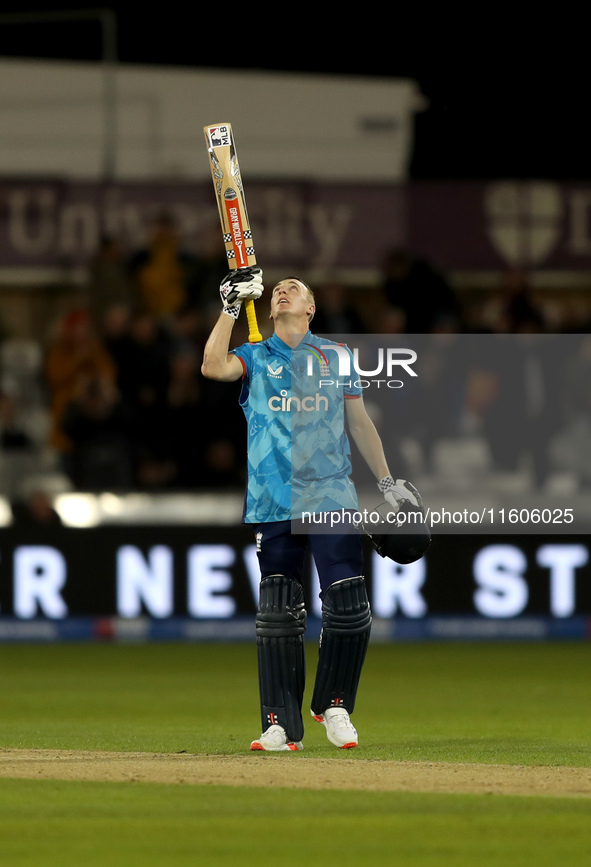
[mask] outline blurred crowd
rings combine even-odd
[[[88,491],[175,491],[242,488],[245,480],[245,430],[238,399],[240,383],[220,384],[204,379],[199,371],[205,342],[220,310],[218,286],[228,267],[217,225],[197,256],[184,250],[173,221],[164,213],[155,220],[145,247],[128,254],[116,238],[103,239],[77,303],[60,316],[44,341],[5,339],[0,343],[0,493],[10,497],[23,520],[53,521],[57,518],[32,481],[48,468],[59,471],[72,489]],[[420,399],[407,398],[399,433],[414,438],[425,454],[426,465],[438,438],[464,435],[470,426],[486,439],[497,468],[513,470],[527,444],[527,431],[543,432],[543,446],[532,453],[534,476],[542,484],[551,468],[547,444],[559,434],[565,435],[564,456],[588,447],[586,423],[591,403],[591,369],[590,304],[559,310],[542,306],[532,292],[525,273],[510,273],[497,293],[463,304],[436,267],[403,251],[393,250],[382,263],[380,286],[356,294],[334,279],[314,287],[318,308],[312,328],[317,334],[502,335],[579,334],[551,359],[536,355],[530,339],[523,375],[531,378],[531,387],[491,365],[471,370],[453,368],[453,353],[430,352],[424,355]],[[264,299],[260,299],[259,320],[264,338],[272,334]],[[247,340],[244,317],[240,318],[234,334],[235,346]],[[519,436],[507,436],[507,417],[522,419]],[[553,397],[558,367],[564,379],[559,407]],[[525,418],[536,398],[537,409]]]

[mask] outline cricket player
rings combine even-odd
[[[317,338],[308,330],[316,308],[312,291],[302,280],[291,277],[281,280],[273,289],[270,314],[275,333],[267,340],[229,350],[232,331],[243,300],[260,298],[263,290],[262,272],[257,266],[230,272],[220,286],[223,309],[204,349],[203,376],[221,381],[243,380],[240,400],[248,425],[248,475],[243,521],[254,526],[261,576],[256,628],[262,733],[251,745],[250,750],[276,751],[301,750],[304,731],[302,708],[305,680],[304,640],[306,613],[302,581],[306,551],[311,550],[320,580],[322,607],[322,632],[311,709],[312,717],[325,726],[328,740],[338,748],[349,749],[358,745],[358,734],[351,720],[371,630],[371,612],[364,578],[362,535],[347,528],[337,532],[293,532],[304,512],[322,516],[360,509],[352,479],[346,427],[374,475],[385,500],[396,509],[404,503],[422,506],[418,491],[409,483],[391,478],[380,437],[364,406],[362,391],[353,377],[339,379],[337,368],[338,353],[325,351],[330,341]]]

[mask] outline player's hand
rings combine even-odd
[[[220,294],[223,306],[223,311],[235,319],[238,317],[243,300],[256,300],[261,297],[264,288],[262,280],[263,272],[258,266],[249,266],[232,271],[224,278],[220,286]]]
[[[417,489],[408,481],[401,479],[394,480],[391,475],[381,479],[378,483],[378,487],[387,503],[393,507],[396,513],[402,507],[407,505],[417,510],[424,511],[422,498]]]

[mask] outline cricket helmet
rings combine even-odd
[[[417,519],[417,508],[408,502],[402,504],[396,513],[388,503],[382,503],[372,511],[371,515],[374,519],[376,512],[380,517],[380,521],[371,521],[369,527],[363,526],[375,549],[381,557],[390,559],[402,565],[410,564],[420,559],[424,556],[431,544],[431,534],[426,521]]]

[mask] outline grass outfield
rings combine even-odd
[[[591,766],[591,644],[482,644],[371,645],[354,716],[361,740],[360,748],[345,755],[381,759]],[[246,645],[61,645],[52,646],[0,646],[0,697],[0,747],[82,749],[243,754],[251,740],[260,734],[255,646]],[[324,757],[336,755],[320,727],[310,720],[304,741],[307,750]],[[307,648],[309,669],[314,670],[316,647]],[[305,699],[309,699],[312,685],[310,676]]]
[[[0,778],[0,865],[129,864],[156,865],[258,864],[269,857],[282,865],[319,864],[333,858],[338,864],[446,865],[588,865],[591,848],[591,798],[448,794],[267,788]],[[578,644],[451,644],[371,646],[354,719],[361,735],[358,750],[338,752],[326,742],[323,727],[309,722],[303,754],[267,757],[251,754],[252,760],[371,760],[591,767],[591,645]],[[3,749],[97,750],[242,756],[259,731],[255,645],[96,645],[0,646],[0,765]],[[309,647],[309,664],[313,672],[316,650]]]
[[[263,863],[293,867],[297,865],[412,865],[416,867],[530,867],[589,864],[589,802],[568,800],[451,795],[341,792],[327,793],[310,791],[187,787],[174,786],[10,780],[1,783],[1,864],[18,866],[27,865],[50,867],[125,865],[192,867],[259,865]]]

